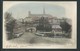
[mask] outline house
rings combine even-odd
[[[60,25],[52,25],[52,33],[53,31],[55,35],[58,34],[62,34],[62,27],[61,29]]]

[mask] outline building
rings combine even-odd
[[[41,14],[32,14],[30,10],[28,13],[28,17],[32,18],[32,20],[37,20],[42,17],[50,18],[54,17],[52,15],[48,14],[45,13],[45,9],[43,9],[43,13]]]
[[[55,35],[58,34],[62,34],[62,27],[61,29],[60,25],[52,25],[52,30],[53,28],[52,33],[53,31]]]
[[[53,30],[56,32],[55,30],[59,30],[57,29],[61,30],[60,24],[60,20],[56,17],[51,16],[53,15],[47,14],[45,13],[45,9],[43,7],[43,13],[41,14],[32,14],[30,10],[28,13],[28,17],[27,17],[23,20],[25,20],[26,23],[26,21],[30,23],[30,21],[33,25],[33,27],[36,27],[38,24],[38,20],[42,17],[47,18],[49,22],[52,26]],[[58,28],[55,28],[55,26],[56,24],[57,26],[56,27]],[[34,22],[36,23],[33,23]],[[53,27],[54,27],[54,28],[53,29]]]
[[[24,21],[31,22],[32,22],[36,21],[42,17],[48,18],[48,20],[50,23],[51,24],[60,24],[60,22],[59,22],[57,17],[53,17],[52,15],[48,14],[45,13],[45,9],[43,7],[43,13],[41,14],[35,14],[31,13],[31,11],[28,12],[28,17],[25,18]]]

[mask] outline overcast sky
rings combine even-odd
[[[42,3],[23,3],[15,5],[8,10],[8,12],[12,13],[12,15],[13,17],[18,19],[19,18],[24,18],[28,16],[28,11],[31,11],[32,14],[43,14],[43,9],[45,6],[45,10],[46,14],[51,14],[52,16],[61,17],[65,17],[66,14],[65,9],[66,8],[60,7],[62,6],[48,4],[44,3],[46,4]]]

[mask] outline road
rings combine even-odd
[[[65,38],[56,38],[44,37],[38,36],[33,33],[25,32],[21,37],[12,39],[13,40],[8,40],[11,42],[16,43],[20,44],[18,43],[23,44],[23,43],[26,44],[27,43],[32,44],[36,44],[45,43],[50,44],[48,43],[53,44],[62,44],[69,43],[71,41],[69,39]]]

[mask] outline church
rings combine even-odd
[[[28,12],[28,17],[27,17],[23,20],[31,23],[38,20],[42,17],[47,18],[49,22],[52,26],[53,31],[59,31],[63,29],[60,27],[60,22],[58,18],[56,17],[51,16],[53,15],[47,14],[45,12],[45,8],[43,8],[43,13],[41,14],[35,14],[31,13],[31,11]],[[36,24],[38,23],[32,25],[34,26],[31,27],[37,27],[35,26],[33,25],[38,25]],[[31,26],[31,25],[30,24],[30,26]]]
[[[28,17],[25,18],[24,21],[32,22],[37,20],[41,18],[42,17],[48,18],[48,19],[51,24],[60,24],[59,21],[60,20],[56,17],[51,16],[53,15],[47,14],[45,12],[45,8],[43,8],[43,13],[39,14],[35,14],[31,13],[31,11],[28,12]]]

